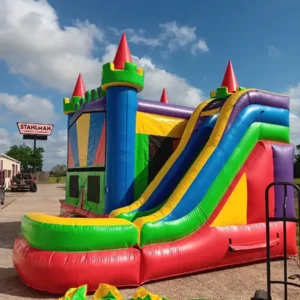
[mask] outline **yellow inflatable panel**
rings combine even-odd
[[[210,227],[222,226],[239,225],[243,225],[247,224],[247,178],[245,173],[244,173],[237,184],[224,206]]]
[[[77,131],[78,150],[79,164],[81,166],[87,166],[88,148],[89,131],[90,125],[90,114],[86,113],[80,116],[76,123]]]
[[[160,115],[140,112],[137,112],[136,133],[143,134],[170,137],[177,138],[181,138],[186,126],[188,121],[185,119],[179,118]]]

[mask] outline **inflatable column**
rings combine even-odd
[[[138,106],[137,93],[143,89],[144,81],[144,73],[143,69],[137,67],[132,61],[125,35],[123,34],[113,63],[108,63],[103,65],[102,82],[101,87],[106,94],[106,116],[107,128],[106,151],[106,190],[105,213],[109,213],[115,209],[129,204],[133,201],[134,195],[135,157],[136,114]]]

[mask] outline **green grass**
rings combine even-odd
[[[64,184],[66,182],[66,178],[65,176],[60,178],[59,182],[57,182],[57,178],[53,176],[50,176],[49,179],[49,181],[37,181],[38,184],[55,184],[59,183],[60,184]]]

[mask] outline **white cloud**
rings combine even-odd
[[[112,32],[118,36],[120,36],[122,32],[126,32],[127,37],[129,42],[137,44],[142,44],[154,47],[162,46],[166,46],[170,52],[177,50],[186,46],[191,43],[195,42],[192,48],[192,52],[195,56],[198,49],[199,50],[204,53],[210,51],[205,41],[200,38],[197,42],[196,27],[191,27],[183,25],[178,25],[177,21],[173,21],[162,24],[159,24],[159,26],[162,31],[157,37],[153,38],[146,37],[146,32],[142,29],[138,29],[138,30],[130,28],[124,29],[121,31],[113,27],[108,27]]]
[[[194,107],[204,100],[203,90],[191,86],[184,78],[180,77],[175,74],[170,73],[165,70],[161,68],[156,67],[154,63],[148,58],[144,57],[140,58],[134,55],[132,60],[145,70],[145,74],[146,82],[144,86],[144,90],[139,94],[139,98],[154,100],[159,101],[163,88],[166,88],[169,99],[172,104],[186,105],[187,106]],[[109,45],[106,49],[106,53],[105,58],[101,61],[112,61],[116,51],[118,45]]]
[[[23,0],[0,0],[0,58],[6,62],[11,73],[23,76],[22,81],[26,83],[27,88],[31,87],[30,80],[47,87],[53,88],[70,96],[79,72],[82,73],[87,89],[98,87],[101,81],[101,70],[102,64],[113,60],[117,46],[105,41],[103,30],[86,21],[82,22],[76,21],[74,25],[62,28],[59,23],[58,17],[55,11],[47,1]],[[146,99],[159,100],[162,90],[166,87],[171,103],[191,106],[195,106],[203,100],[203,92],[189,84],[185,79],[162,68],[157,67],[150,58],[133,56],[134,61],[145,70],[145,89],[140,96]],[[10,95],[0,90],[0,105],[3,111],[0,116],[0,126],[3,121],[15,127],[15,120],[35,122],[54,122],[57,118],[54,107],[49,99],[30,94],[24,96]],[[152,46],[158,46],[162,43],[174,51],[176,47],[182,47],[196,41],[195,27],[180,26],[175,22],[170,22],[162,25],[162,32],[159,39],[145,37],[146,33],[141,29],[135,32],[129,32],[128,40],[132,43],[142,43]],[[65,163],[67,147],[66,130],[56,132],[54,127],[54,131],[47,142],[37,142],[45,148],[45,170],[58,163]],[[0,128],[0,151],[7,151],[11,145],[24,143],[17,131],[11,134],[5,128]],[[103,53],[99,60],[92,55],[99,45]],[[32,146],[29,140],[28,144]]]
[[[269,56],[274,58],[278,57],[282,55],[282,53],[277,47],[273,46],[269,46],[268,50],[268,54]]]
[[[60,91],[71,93],[77,78],[79,71],[83,72],[87,81],[94,86],[99,86],[100,62],[92,57],[92,52],[95,48],[96,42],[100,42],[104,40],[104,35],[102,31],[94,25],[86,21],[82,22],[76,21],[76,25],[61,28],[55,11],[47,1],[21,0],[2,0],[0,3],[0,58],[6,61],[12,74],[18,74],[40,82],[45,86],[57,89]]]
[[[198,41],[198,42],[193,45],[191,51],[193,55],[196,55],[198,51],[205,53],[210,51],[209,50],[209,49],[206,42],[204,41],[206,40],[201,39],[199,40]]]
[[[7,130],[3,129],[5,128],[0,128],[0,153],[4,153],[12,144],[11,143],[10,135]]]
[[[162,37],[168,41],[168,47],[170,51],[174,51],[175,50],[179,47],[185,46],[190,43],[196,40],[197,36],[195,32],[197,27],[179,26],[176,21],[172,21],[174,22],[169,22],[164,24],[160,24],[160,27],[165,31],[162,35]]]
[[[134,57],[134,61],[139,65],[144,68],[147,78],[147,82],[141,95],[142,98],[154,100],[159,100],[162,92],[163,88],[166,88],[169,99],[172,104],[184,105],[188,106],[193,107],[197,106],[203,100],[203,92],[199,89],[190,86],[186,80],[174,74],[168,73],[166,70],[158,68],[152,63],[150,59],[146,58],[140,58]]]
[[[6,61],[12,73],[22,75],[27,78],[36,80],[46,86],[51,87],[63,92],[68,96],[71,94],[79,72],[81,72],[87,89],[98,87],[101,81],[101,67],[103,63],[114,60],[116,46],[111,44],[101,44],[104,48],[104,53],[100,60],[93,57],[92,52],[96,46],[95,41],[104,42],[104,32],[86,21],[82,22],[77,21],[75,25],[61,28],[55,11],[47,1],[21,0],[2,0],[0,4],[0,42],[0,57]],[[162,88],[167,86],[170,96],[170,100],[174,103],[188,104],[200,102],[200,98],[195,99],[196,95],[201,95],[201,91],[188,84],[185,79],[156,67],[149,58],[139,58],[138,62],[145,63],[146,79],[144,96],[159,99]],[[195,27],[180,26],[175,22],[162,24],[164,38],[168,37],[171,47],[178,45],[184,45],[196,39]],[[141,36],[146,33],[141,29],[136,32]],[[193,99],[188,99],[186,95],[192,95]],[[179,84],[184,84],[180,89]],[[132,37],[137,41],[138,37]],[[151,85],[156,82],[156,86]]]
[[[16,117],[21,121],[30,122],[51,122],[55,121],[58,117],[55,113],[54,106],[48,99],[39,97],[34,95],[28,94],[22,97],[19,97],[15,95],[10,95],[6,93],[0,93],[0,106],[5,107],[7,111],[5,112],[4,117],[6,113],[11,116]]]
[[[126,32],[127,39],[129,43],[140,44],[144,44],[144,45],[156,47],[157,46],[162,46],[162,43],[159,38],[149,38],[145,36],[146,32],[142,29],[135,30],[135,29],[130,28],[124,29],[121,31],[113,27],[109,27],[110,30],[116,35],[120,37],[122,33],[122,32]]]

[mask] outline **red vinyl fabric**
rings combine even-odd
[[[13,252],[13,262],[21,278],[27,285],[36,289],[55,294],[63,294],[71,287],[88,284],[89,291],[95,291],[100,283],[107,283],[118,287],[131,286],[138,286],[146,282],[202,271],[250,263],[266,259],[266,233],[264,211],[264,189],[267,184],[273,181],[272,172],[273,165],[271,144],[267,142],[259,142],[239,172],[213,214],[204,225],[191,235],[179,240],[170,242],[145,246],[141,248],[134,247],[125,249],[85,252],[56,252],[39,250],[31,247],[22,236],[16,239]],[[247,225],[215,227],[210,226],[226,202],[240,178],[246,172],[248,187],[248,206]],[[271,257],[283,257],[283,228],[282,223],[271,223]],[[296,224],[287,222],[287,252],[289,256],[297,255],[296,237]],[[271,204],[271,214],[274,209],[274,204]]]

